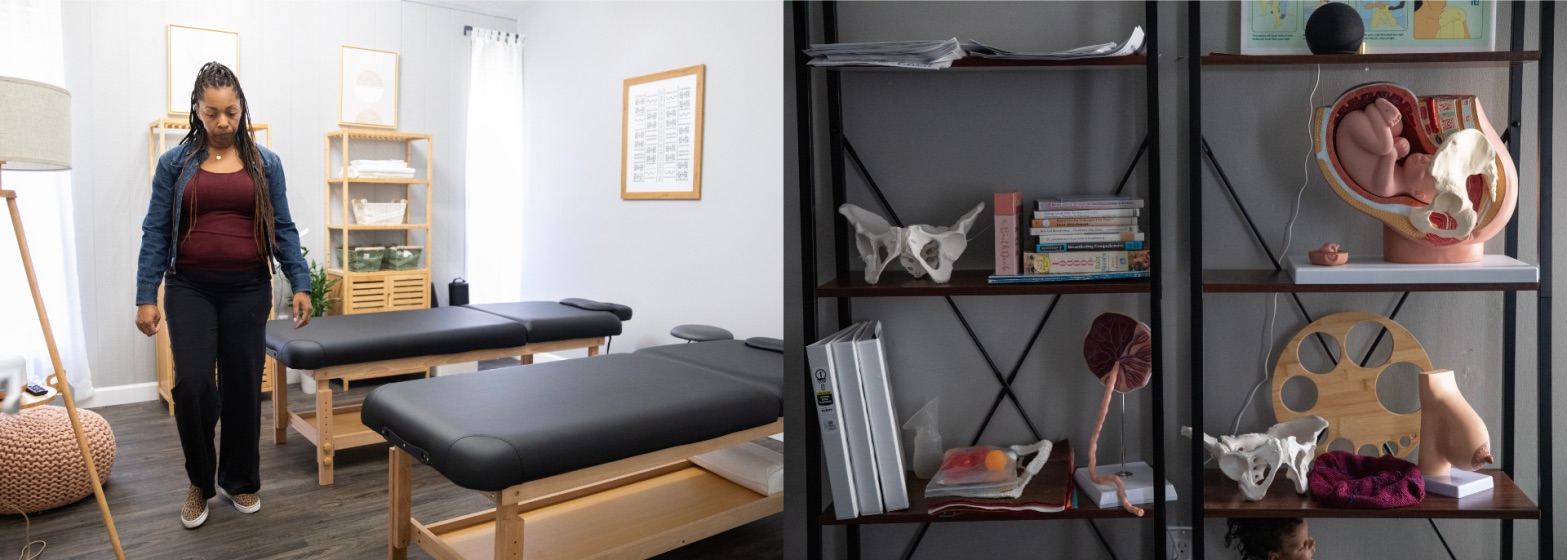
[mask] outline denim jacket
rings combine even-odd
[[[136,304],[156,304],[157,290],[165,273],[174,271],[178,245],[177,233],[180,222],[184,190],[208,155],[207,150],[190,144],[181,144],[164,153],[159,159],[152,184],[152,195],[142,227],[143,233],[136,280]],[[298,233],[291,219],[286,197],[286,182],[280,158],[269,149],[258,145],[264,165],[273,208],[275,239],[269,240],[268,246],[273,258],[282,265],[283,271],[294,292],[311,292],[311,285],[308,267],[301,251]],[[193,157],[187,158],[191,151],[197,151]],[[278,269],[272,264],[273,273]]]

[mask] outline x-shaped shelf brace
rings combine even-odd
[[[1020,372],[1024,362],[1037,344],[1045,326],[1053,315],[1062,295],[1054,295],[1051,299],[1030,337],[1029,342],[1008,373],[1004,375],[951,296],[943,296],[949,307],[986,363],[995,380],[1000,384],[1000,388],[982,422],[969,442],[969,446],[977,445],[979,440],[992,421],[1003,400],[1010,400],[1035,440],[1044,439],[1012,389],[1012,384]],[[897,228],[905,226],[862,161],[846,134],[842,139],[845,152],[879,204],[887,213],[890,220]],[[1118,184],[1115,194],[1120,195],[1148,147],[1149,139],[1145,136]],[[914,538],[902,556],[903,560],[908,560],[918,548],[931,524],[927,522],[921,524]],[[1100,543],[1113,560],[1117,557],[1097,525],[1091,520],[1087,520]]]

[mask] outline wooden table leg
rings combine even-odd
[[[599,346],[592,346],[587,348],[587,353],[588,357],[593,357],[599,355]]]
[[[396,446],[389,448],[389,541],[388,556],[389,560],[406,560],[411,533],[411,455]]]
[[[520,505],[504,498],[505,492],[496,493],[496,515],[494,559],[499,560],[522,560],[524,549],[523,532],[524,522],[520,515]]]
[[[288,389],[286,381],[286,370],[280,361],[273,360],[273,367],[272,376],[273,382],[272,400],[274,416],[274,443],[279,445],[286,444],[289,415],[287,404],[287,397]],[[280,384],[278,380],[284,381]]]
[[[329,380],[318,372],[316,378],[317,387],[315,395],[316,399],[318,474],[318,484],[323,485],[331,485],[333,481],[333,460],[334,452],[332,423],[333,419],[332,390]]]
[[[520,365],[532,365],[534,362],[534,356],[530,354],[519,356]]]

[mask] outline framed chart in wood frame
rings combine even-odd
[[[397,128],[398,106],[398,53],[344,45],[340,50],[339,124],[349,126],[393,129]]]
[[[621,190],[621,199],[701,199],[701,185],[705,64],[623,80],[623,108]]]
[[[189,96],[201,67],[208,62],[218,62],[226,66],[238,76],[240,72],[238,64],[238,46],[239,34],[234,32],[170,24],[167,27],[166,80],[166,109],[170,115],[189,115],[190,101]]]

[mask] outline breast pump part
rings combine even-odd
[[[939,398],[932,398],[928,403],[906,421],[902,427],[904,431],[914,430],[914,437],[910,460],[917,478],[929,480],[936,474],[941,465],[945,448],[942,443],[942,437],[938,429],[937,412]]]

